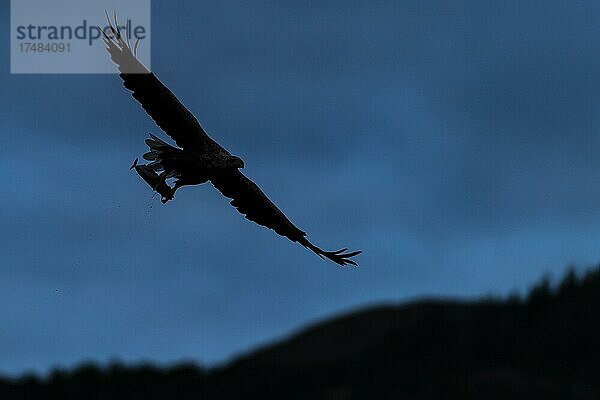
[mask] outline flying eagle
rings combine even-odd
[[[244,162],[238,157],[231,154],[208,136],[195,117],[187,110],[167,87],[137,59],[138,38],[133,47],[128,40],[124,40],[119,30],[116,15],[114,15],[114,26],[107,14],[108,27],[102,31],[105,44],[113,62],[117,65],[126,89],[130,90],[133,96],[161,129],[174,140],[179,147],[174,147],[153,135],[145,141],[151,150],[142,156],[151,163],[139,166],[137,158],[131,167],[160,195],[163,204],[174,198],[177,189],[183,186],[204,184],[209,181],[225,196],[232,199],[231,204],[249,220],[269,228],[293,241],[311,250],[322,258],[326,258],[340,265],[358,265],[352,258],[362,251],[347,252],[346,248],[336,251],[325,251],[309,242],[304,232],[295,226],[263,192],[256,184],[238,170],[244,167]],[[166,183],[169,178],[176,178],[173,188]]]

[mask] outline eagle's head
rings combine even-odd
[[[244,168],[244,161],[240,158],[236,156],[230,156],[228,159],[228,165],[234,168]]]

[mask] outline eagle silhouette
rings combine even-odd
[[[183,186],[204,184],[209,181],[225,196],[232,199],[231,204],[249,220],[273,230],[278,234],[298,243],[316,253],[319,257],[328,259],[340,265],[358,265],[352,258],[362,251],[348,252],[346,248],[335,251],[325,251],[309,242],[304,232],[295,226],[263,192],[256,184],[238,170],[244,167],[244,162],[238,157],[231,154],[208,136],[195,117],[187,110],[167,87],[137,59],[138,38],[132,49],[129,39],[125,40],[120,33],[116,13],[112,22],[106,13],[108,25],[106,29],[102,29],[104,42],[112,60],[117,66],[125,86],[159,127],[171,137],[179,147],[175,147],[153,135],[145,141],[151,151],[144,154],[143,158],[151,163],[139,166],[137,158],[132,166],[142,179],[160,194],[162,203],[172,200],[177,189]],[[170,177],[176,179],[172,188],[167,182]]]

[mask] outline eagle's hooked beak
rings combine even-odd
[[[234,167],[239,168],[244,168],[244,162],[241,158],[237,157],[235,157],[233,161],[234,161],[233,163]]]

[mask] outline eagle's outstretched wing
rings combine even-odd
[[[118,23],[115,15],[112,23],[107,14],[107,19],[112,35],[108,35],[103,29],[105,43],[112,60],[118,67],[125,87],[131,91],[133,96],[161,129],[165,131],[181,148],[194,148],[200,150],[209,150],[220,147],[205,132],[197,120],[165,85],[136,58],[138,40],[135,44],[133,51],[129,42],[125,41],[117,29]]]
[[[325,257],[340,265],[358,265],[351,258],[361,253],[361,251],[347,252],[347,248],[332,252],[325,251],[315,246],[306,239],[306,233],[295,226],[262,191],[257,185],[236,169],[215,176],[210,180],[216,188],[225,196],[232,199],[231,204],[249,220],[274,230],[278,234],[286,237],[294,242],[297,242],[314,252],[322,258]]]

